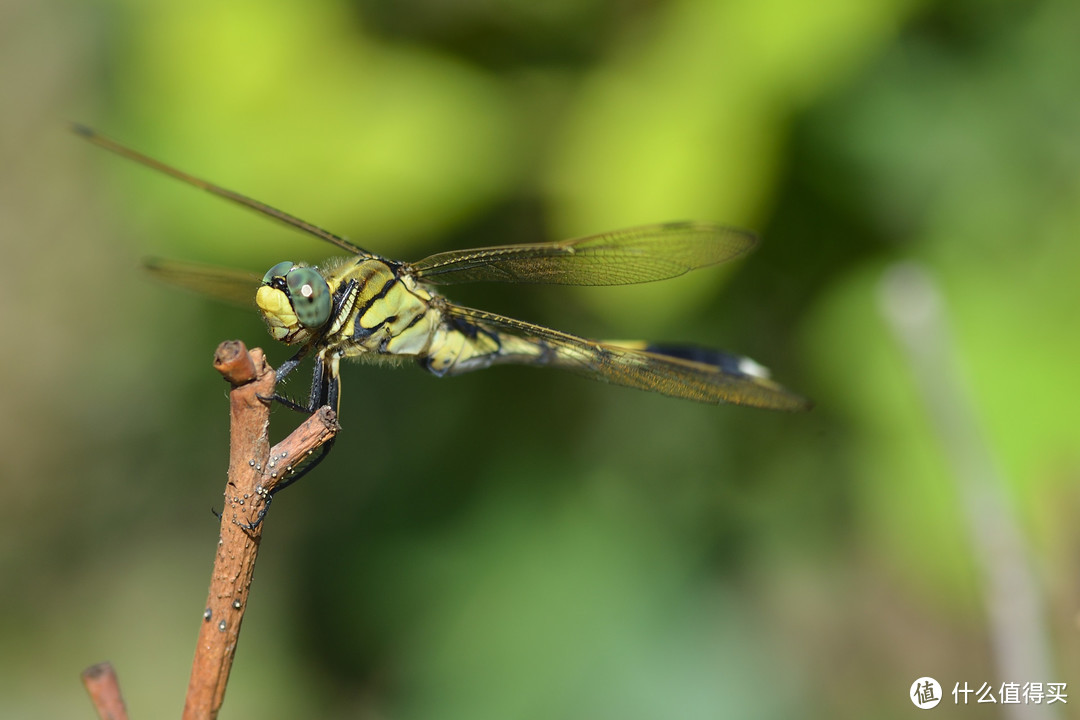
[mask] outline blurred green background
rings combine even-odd
[[[346,235],[371,250],[407,261],[452,248],[569,237],[641,223],[683,219],[719,221],[759,231],[764,244],[746,261],[655,285],[623,288],[462,287],[452,299],[581,334],[698,342],[748,354],[818,406],[803,416],[707,406],[606,386],[560,372],[506,367],[442,381],[416,370],[349,365],[344,374],[343,436],[327,464],[273,505],[223,718],[907,718],[909,684],[924,674],[940,680],[951,712],[953,683],[1070,682],[1078,680],[1078,533],[1080,297],[1080,5],[1074,2],[794,0],[310,1],[3,0],[0,6],[0,207],[7,330],[0,418],[0,717],[91,717],[77,673],[100,659],[115,663],[133,718],[179,714],[207,587],[227,458],[227,389],[209,365],[217,342],[235,337],[285,360],[254,314],[153,284],[137,266],[149,254],[263,271],[282,259],[319,261],[324,245],[94,148],[66,131],[76,119],[149,154]],[[1020,717],[1004,705],[978,705],[978,717]],[[280,434],[298,418],[277,410]],[[1058,703],[1046,717],[1077,716]]]

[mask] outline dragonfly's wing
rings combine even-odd
[[[453,284],[482,281],[596,286],[630,284],[661,280],[681,275],[691,270],[727,261],[751,250],[757,242],[755,235],[746,231],[710,224],[685,222],[636,227],[561,242],[502,246],[438,253],[412,264],[411,269],[417,278],[432,284]]]
[[[233,304],[249,308],[253,306],[256,292],[261,283],[261,277],[249,272],[207,265],[156,258],[148,258],[143,260],[145,269],[158,280]]]
[[[812,405],[808,400],[787,390],[767,377],[765,369],[748,359],[719,351],[677,347],[667,348],[640,343],[611,343],[594,341],[485,311],[447,304],[443,312],[450,319],[535,341],[545,350],[526,362],[562,367],[592,378],[619,385],[707,403],[726,403],[789,411],[808,410]]]
[[[239,205],[243,206],[330,243],[352,254],[371,255],[344,238],[301,219],[246,196],[193,176],[129,148],[100,134],[88,127],[76,123],[72,125],[73,131],[96,145],[188,184],[206,191]]]

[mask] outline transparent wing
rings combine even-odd
[[[710,224],[684,222],[643,226],[553,243],[512,245],[437,253],[411,265],[414,275],[427,283],[444,285],[472,282],[506,282],[596,286],[631,284],[661,280],[678,276],[691,270],[723,262],[749,252],[757,243],[756,236],[746,231]]]
[[[314,236],[350,253],[360,255],[372,255],[366,251],[353,244],[344,238],[259,201],[188,174],[164,163],[147,156],[110,139],[83,125],[74,122],[72,131],[96,145],[188,184],[201,189]]]
[[[249,308],[253,306],[256,292],[261,283],[261,277],[249,272],[195,263],[167,260],[156,258],[148,258],[143,261],[145,269],[158,280],[232,304]]]
[[[443,311],[449,318],[535,341],[545,349],[532,363],[562,367],[595,379],[619,385],[707,403],[725,403],[788,411],[808,410],[813,405],[809,400],[787,390],[764,375],[764,369],[748,359],[718,351],[650,346],[644,343],[618,344],[595,341],[484,311],[448,304]]]

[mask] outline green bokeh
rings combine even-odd
[[[725,222],[760,232],[762,248],[732,266],[638,288],[453,287],[452,299],[585,335],[699,342],[749,354],[817,403],[805,416],[696,405],[610,387],[554,371],[507,367],[442,381],[411,369],[351,365],[344,371],[343,436],[328,463],[273,505],[224,717],[579,718],[901,717],[915,709],[904,697],[914,678],[932,674],[943,683],[1069,682],[1080,668],[1075,637],[1080,404],[1075,401],[1080,297],[1080,57],[1078,5],[1070,2],[609,2],[88,2],[13,3],[0,47],[0,213],[7,270],[0,297],[13,327],[3,361],[0,674],[0,717],[49,718],[89,713],[77,672],[106,657],[117,665],[133,717],[178,713],[205,593],[227,451],[226,391],[209,366],[217,342],[236,336],[284,361],[251,309],[233,309],[155,285],[137,270],[140,256],[161,255],[262,271],[284,258],[316,261],[333,253],[320,243],[88,146],[64,130],[76,119],[158,158],[331,229],[378,253],[407,260],[454,248],[562,238],[642,223],[687,219]],[[1019,569],[1015,586],[1035,596],[1049,676],[1008,676],[994,650],[993,568]],[[883,308],[884,280],[903,262],[916,262],[938,288],[943,334],[921,339],[948,361],[928,371],[915,365]],[[931,409],[942,400],[966,421],[959,441]],[[1006,525],[980,538],[973,526],[1003,517]],[[274,424],[282,434],[297,418],[280,410]],[[921,389],[937,381],[948,391],[930,398]]]

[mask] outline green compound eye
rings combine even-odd
[[[289,270],[285,276],[290,301],[298,319],[303,326],[309,328],[318,328],[327,322],[331,309],[331,297],[328,285],[318,271],[308,267],[297,267]],[[272,268],[271,272],[283,265],[292,265],[287,263],[282,263]]]
[[[294,264],[292,261],[284,261],[277,264],[268,270],[264,276],[262,282],[265,285],[269,285],[275,277],[285,277],[292,268]]]

